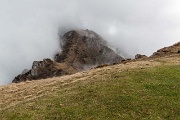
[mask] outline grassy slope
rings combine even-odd
[[[154,120],[163,119],[180,119],[180,72],[179,57],[177,57],[175,63],[171,62],[176,58],[170,59],[165,59],[152,61],[140,62],[142,61],[130,63],[126,65],[109,66],[109,67],[99,69],[75,75],[65,78],[66,83],[58,78],[50,79],[50,81],[57,81],[48,85],[44,87],[44,92],[43,90],[40,96],[38,92],[42,89],[34,88],[31,90],[37,90],[36,93],[30,92],[32,94],[38,96],[28,100],[28,97],[21,100],[20,99],[11,101],[6,103],[5,101],[11,99],[15,93],[13,93],[5,99],[0,99],[4,103],[1,103],[0,117],[2,120],[10,119],[14,120],[25,119],[31,120],[50,119],[50,120],[55,119],[101,119],[106,119],[110,120],[115,119],[156,119]],[[36,81],[31,83],[25,83],[30,85],[27,85],[23,90],[27,92],[21,92],[21,96],[29,92],[26,88],[32,84],[38,84],[40,87],[42,81]],[[1,88],[2,92],[0,95],[0,98],[5,93],[3,88]],[[20,83],[24,86],[26,84]],[[13,85],[17,87],[19,85]]]

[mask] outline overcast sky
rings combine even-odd
[[[61,28],[61,31],[75,29],[89,29],[94,31],[101,35],[105,39],[113,46],[118,48],[126,53],[130,56],[133,56],[138,53],[150,55],[159,48],[173,44],[180,41],[180,0],[0,0],[0,85],[11,83],[14,77],[23,71],[23,69],[31,67],[33,61],[37,60],[41,60],[44,58],[53,58],[54,54],[59,51],[58,34],[58,28]]]

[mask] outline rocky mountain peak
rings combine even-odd
[[[96,66],[104,64],[111,64],[115,63],[120,62],[124,59],[123,58],[117,54],[111,49],[108,47],[106,41],[99,35],[93,31],[89,30],[73,30],[66,33],[61,37],[60,42],[60,46],[62,50],[62,51],[55,55],[54,60],[54,61],[49,59],[45,59],[42,61],[34,61],[31,70],[27,71],[27,70],[23,71],[23,73],[14,78],[13,82],[16,83],[28,80],[34,80],[47,78],[56,76],[60,76],[64,75],[71,74],[84,70],[89,69]]]
[[[92,31],[88,30],[80,30],[76,31],[72,31],[68,32],[62,37],[61,42],[62,52],[57,54],[55,57],[55,61],[61,63],[61,62],[65,62],[70,64],[79,70],[82,70],[84,65],[93,65],[108,64],[112,64],[120,61],[124,59],[123,58],[115,53],[115,52],[108,47],[106,41],[100,36],[96,33]]]

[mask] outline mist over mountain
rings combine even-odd
[[[55,0],[51,1],[47,0],[1,0],[0,3],[0,54],[0,85],[11,83],[12,79],[25,68],[29,69],[34,60],[41,60],[44,58],[53,58],[55,54],[59,51],[59,40],[58,31],[63,34],[68,31],[74,29],[89,29],[95,31],[108,41],[112,48],[118,48],[122,57],[132,57],[138,53],[150,55],[158,49],[175,43],[180,40],[180,34],[178,33],[180,30],[180,1],[176,0],[171,1],[169,0],[151,0],[147,1],[143,0],[98,0],[94,1],[86,0]]]
[[[115,53],[112,49],[107,46],[107,42],[99,35],[93,31],[89,30],[71,30],[66,33],[61,37],[60,41],[60,45],[62,50],[60,51],[55,55],[53,60],[49,59],[45,59],[42,61],[34,61],[30,70],[25,70],[17,76],[16,76],[12,82],[15,83],[26,81],[36,80],[50,78],[59,76],[68,75],[83,71],[88,70],[95,67],[106,65],[111,65],[116,64],[121,62],[125,59],[124,58]]]

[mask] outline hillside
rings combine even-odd
[[[27,120],[60,119],[99,119],[140,119],[171,119],[176,120],[180,119],[180,69],[180,58],[179,54],[174,54],[174,55],[162,57],[152,58],[145,60],[138,60],[100,68],[92,69],[88,71],[80,72],[72,75],[50,78],[42,80],[21,82],[21,83],[4,86],[0,86],[0,118],[3,120],[10,120],[29,119]]]

